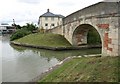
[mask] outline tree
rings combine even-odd
[[[32,23],[30,24],[31,23],[26,23],[26,25],[21,28],[26,29],[27,29],[27,30],[32,32],[38,29],[38,27]]]
[[[16,29],[21,29],[22,27],[20,25],[16,25]]]

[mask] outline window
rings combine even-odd
[[[48,23],[46,23],[45,26],[48,26]]]
[[[45,20],[48,20],[48,17],[45,17]]]
[[[54,21],[54,17],[51,17],[51,20]]]
[[[54,26],[54,24],[51,24],[51,26]]]

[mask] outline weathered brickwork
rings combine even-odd
[[[97,24],[98,28],[107,29],[109,28],[109,24]]]

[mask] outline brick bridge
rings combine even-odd
[[[75,12],[69,15],[64,18],[63,19],[63,24],[55,28],[50,30],[52,33],[56,33],[59,34],[64,35],[64,36],[71,44],[76,45],[83,44],[87,44],[87,35],[88,31],[94,28],[99,34],[101,39],[102,45],[102,55],[105,56],[120,56],[120,2],[99,2],[99,3],[92,5],[81,10]]]

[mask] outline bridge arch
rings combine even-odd
[[[88,42],[88,34],[90,33],[87,33],[91,31],[94,30],[96,34],[96,31],[98,35],[101,42],[102,44],[103,42],[101,41],[103,41],[101,33],[99,32],[97,28],[90,24],[79,24],[81,25],[77,26],[73,32],[72,37],[72,44],[75,46],[84,45],[82,44],[87,44]],[[98,40],[96,39],[95,39],[96,41]],[[94,37],[93,36],[93,38],[94,38]]]

